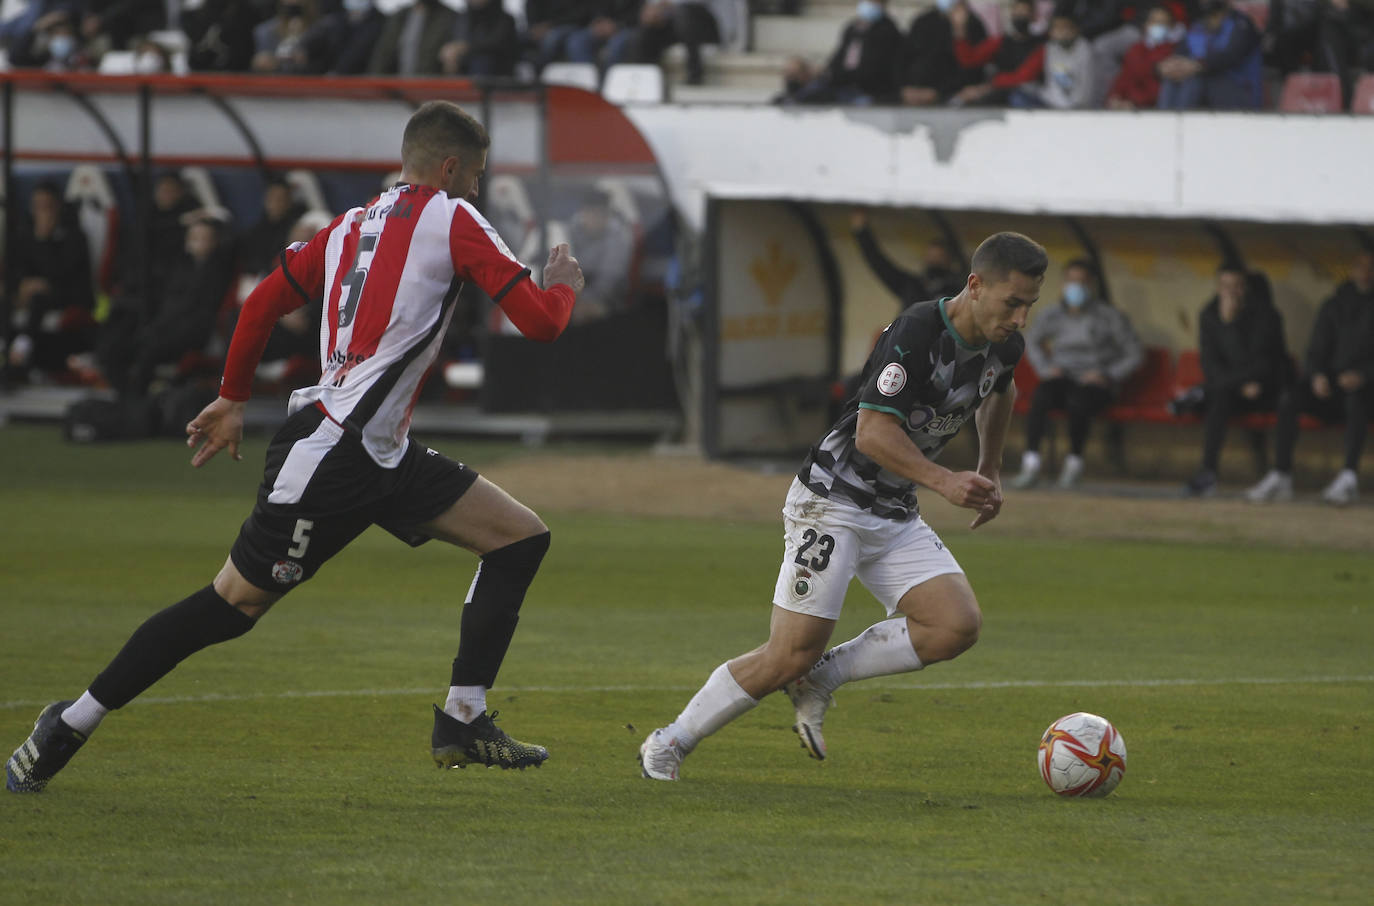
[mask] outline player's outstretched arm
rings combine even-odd
[[[187,444],[194,452],[191,462],[192,466],[198,468],[210,460],[221,450],[227,447],[232,460],[241,460],[239,445],[242,437],[244,402],[218,397],[186,425],[186,432],[188,436]]]
[[[908,436],[897,417],[889,413],[860,407],[855,442],[858,450],[884,468],[934,490],[954,505],[981,511],[994,504],[1000,506],[1001,495],[997,483],[978,473],[970,471],[954,472],[928,459]]]

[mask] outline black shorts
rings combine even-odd
[[[397,468],[385,468],[372,461],[358,436],[328,419],[320,409],[311,405],[290,416],[268,446],[264,475],[254,510],[243,525],[229,556],[246,581],[269,592],[285,592],[312,577],[319,567],[374,523],[415,547],[429,539],[417,527],[443,513],[469,489],[478,477],[474,470],[412,441]]]

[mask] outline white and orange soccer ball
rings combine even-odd
[[[1127,753],[1124,739],[1111,723],[1098,715],[1085,712],[1076,712],[1055,720],[1044,733],[1038,748],[1038,762],[1041,775],[1047,785],[1058,795],[1068,797],[1104,797],[1117,787],[1125,772]]]

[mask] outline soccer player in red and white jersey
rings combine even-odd
[[[551,342],[566,327],[584,276],[566,244],[551,250],[541,289],[473,205],[490,142],[483,127],[454,104],[435,100],[416,110],[403,133],[401,181],[365,206],[347,211],[309,241],[285,250],[275,270],[247,298],[228,353],[220,395],[186,426],[196,468],[226,448],[236,461],[252,377],[273,324],[283,315],[322,296],[321,381],[292,395],[287,420],[271,442],[256,504],[214,582],[147,620],[78,699],[49,705],[6,766],[8,790],[39,792],[85,741],[108,711],[123,707],[196,650],[246,634],[272,605],[373,523],[415,546],[434,537],[475,552],[481,559],[462,611],[460,637],[445,707],[436,707],[431,752],[441,768],[473,763],[512,769],[542,764],[548,751],[507,737],[486,712],[486,699],[511,640],[525,593],[550,543],[549,530],[535,513],[465,465],[416,444],[407,436],[411,415],[425,375],[435,360],[462,284],[476,282],[528,338]]]

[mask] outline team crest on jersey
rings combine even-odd
[[[877,383],[877,389],[885,396],[895,396],[903,389],[907,381],[907,374],[904,368],[898,363],[889,363],[878,376]]]
[[[278,560],[272,568],[272,577],[278,584],[291,585],[300,581],[303,576],[303,569],[300,563],[293,560]]]
[[[979,392],[980,398],[984,398],[988,396],[994,386],[997,376],[997,370],[995,366],[989,366],[983,373],[979,386]]]
[[[807,597],[812,592],[813,588],[812,574],[807,569],[799,569],[792,590],[794,596],[799,599]]]

